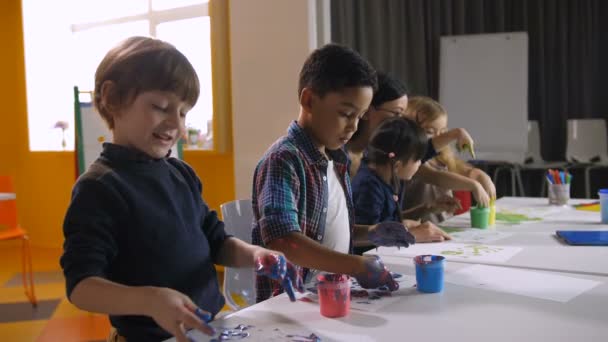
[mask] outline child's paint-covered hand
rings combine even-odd
[[[354,274],[353,276],[362,287],[368,289],[377,288],[383,286],[387,286],[391,291],[395,291],[399,288],[399,284],[393,278],[387,267],[384,265],[379,256],[375,255],[371,256],[363,256],[364,271],[358,274]]]
[[[398,247],[407,247],[411,244],[415,244],[415,238],[408,230],[405,225],[399,222],[387,221],[371,226],[368,233],[368,238],[375,246]]]
[[[214,336],[215,330],[207,324],[212,319],[212,315],[208,312],[198,307],[191,301],[189,297],[179,292],[169,288],[149,287],[142,287],[141,289],[146,306],[144,313],[150,317],[162,328],[174,336],[178,342],[188,342],[188,338],[186,335],[186,329],[196,329],[208,335]]]
[[[255,257],[255,263],[254,267],[257,274],[262,275],[281,282],[283,288],[292,302],[296,300],[295,295],[294,288],[298,291],[302,293],[304,292],[303,280],[299,275],[296,268],[289,262],[288,262],[283,254],[274,251],[266,250],[261,250]]]

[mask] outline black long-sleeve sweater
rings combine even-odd
[[[84,175],[80,177],[73,189],[72,199],[64,221],[64,252],[60,261],[65,275],[68,299],[77,284],[87,277],[96,276],[129,286],[148,286],[169,287],[187,295],[200,307],[215,315],[224,306],[224,299],[219,289],[214,263],[227,236],[223,224],[218,218],[215,212],[210,210],[201,197],[202,185],[192,169],[184,162],[174,158],[152,159],[144,154],[122,146],[106,143],[100,156]],[[110,315],[111,324],[130,342],[163,340],[171,336],[147,316],[116,316]]]

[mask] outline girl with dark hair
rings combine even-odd
[[[419,222],[402,220],[400,195],[403,191],[402,187],[403,181],[408,180],[416,173],[427,150],[428,139],[420,127],[413,121],[404,117],[396,117],[384,121],[373,134],[367,147],[367,154],[352,182],[355,213],[355,223],[360,224],[366,224],[370,225],[388,221],[403,222],[410,230],[418,242],[442,241],[451,237],[431,223],[419,224]]]

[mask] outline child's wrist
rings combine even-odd
[[[363,274],[366,270],[365,256],[353,256],[355,257],[353,260],[354,262],[349,273],[352,276]]]
[[[140,315],[144,316],[153,317],[152,312],[153,310],[151,305],[157,301],[153,298],[157,296],[158,287],[149,286],[142,286],[140,287],[130,287],[130,293],[129,297],[131,297],[133,301],[133,305],[135,309],[136,315]]]

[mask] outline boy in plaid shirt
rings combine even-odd
[[[397,284],[379,258],[375,256],[358,256],[350,254],[354,244],[395,245],[394,240],[402,241],[396,244],[405,246],[414,239],[401,224],[389,234],[380,226],[359,226],[354,224],[352,194],[348,168],[348,159],[343,147],[357,129],[358,121],[368,109],[377,85],[376,72],[367,61],[351,49],[338,45],[330,44],[314,51],[305,62],[300,73],[298,91],[300,106],[299,118],[289,126],[287,134],[272,145],[262,158],[255,171],[252,197],[255,220],[252,235],[253,243],[282,252],[297,266],[299,274],[307,281],[311,281],[317,270],[354,276],[362,286],[370,288],[386,285],[392,290],[397,289]],[[266,299],[281,292],[280,284],[257,276],[256,284],[258,302]]]

